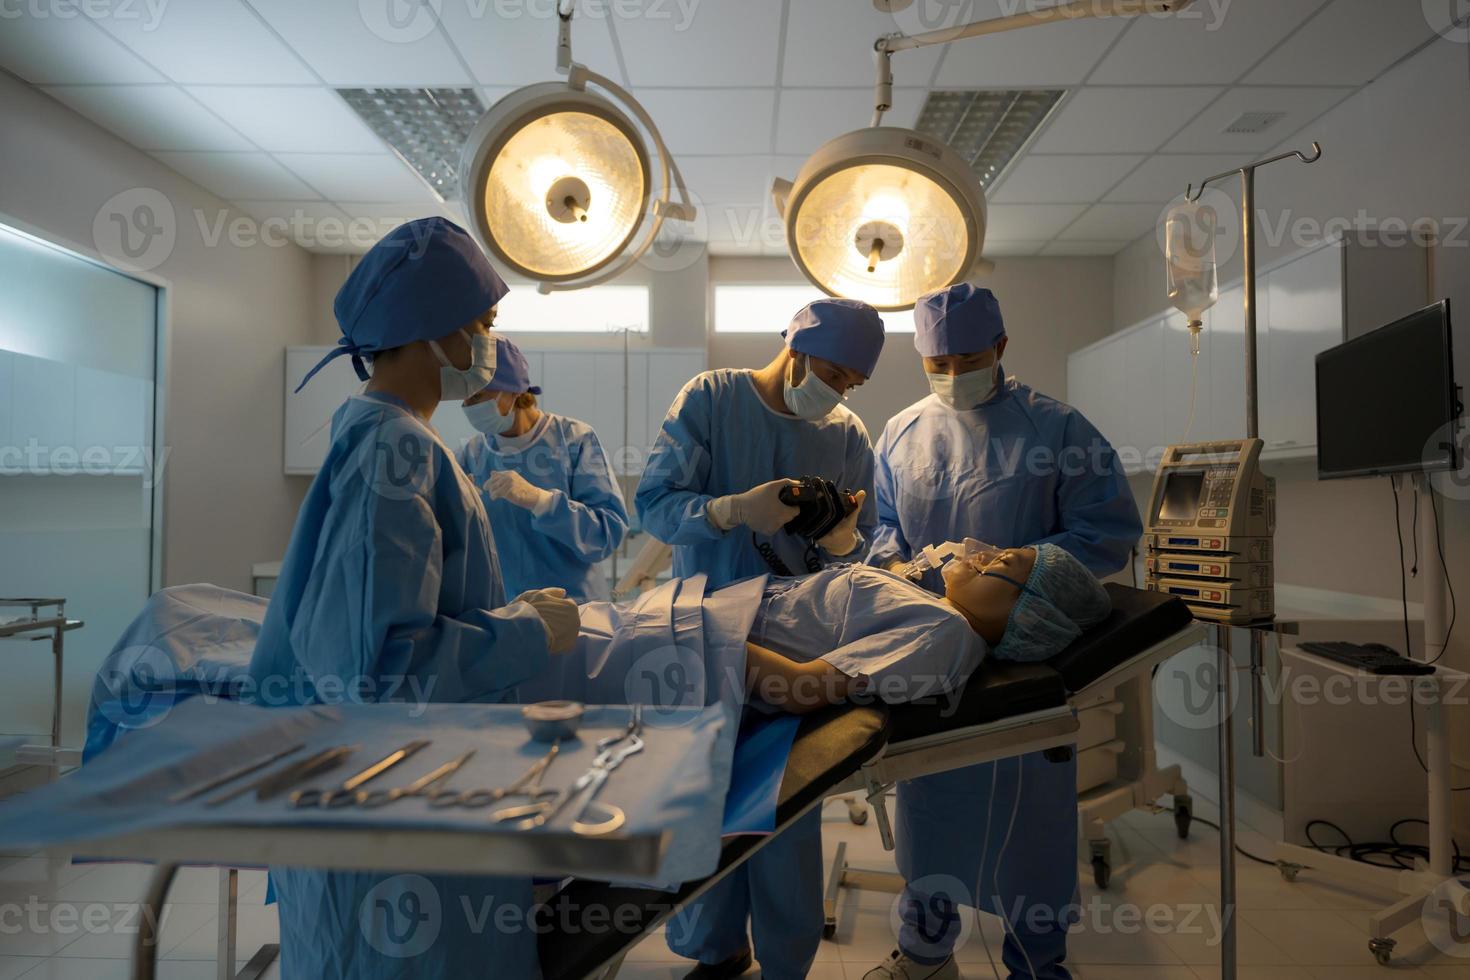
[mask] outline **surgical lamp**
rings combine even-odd
[[[652,119],[631,94],[607,78],[571,61],[570,33],[571,13],[559,11],[557,67],[567,80],[535,84],[514,91],[497,102],[481,118],[463,146],[460,171],[466,217],[471,230],[490,253],[504,265],[538,283],[541,292],[582,288],[610,280],[633,265],[650,247],[666,219],[692,221],[696,215],[682,177]],[[651,158],[645,137],[656,152]],[[676,187],[679,201],[670,199]]]
[[[784,220],[788,250],[805,277],[827,294],[863,300],[884,311],[911,309],[921,295],[979,275],[990,266],[982,256],[986,227],[986,201],[981,184],[965,159],[949,147],[911,129],[881,126],[882,116],[892,105],[891,57],[895,52],[1056,21],[1175,12],[1194,0],[1074,0],[1051,7],[914,35],[886,34],[874,43],[879,69],[872,126],[844,134],[824,144],[803,163],[794,180],[776,179],[771,190],[778,212]],[[891,0],[874,0],[880,9],[894,9]]]

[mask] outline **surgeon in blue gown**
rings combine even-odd
[[[348,354],[368,387],[337,409],[326,459],[307,493],[248,669],[253,688],[266,705],[321,702],[343,697],[452,702],[499,701],[576,642],[577,606],[557,589],[529,593],[506,605],[489,523],[477,492],[428,421],[440,400],[462,400],[483,387],[494,373],[493,308],[507,290],[474,241],[454,223],[432,217],[399,226],[366,254],[339,291],[333,308],[344,336],[328,358]],[[527,928],[502,931],[486,924],[523,917],[532,904],[530,879],[322,871],[272,867],[279,904],[283,978],[536,976],[535,938]]]
[[[635,497],[641,523],[654,537],[674,546],[674,575],[705,573],[714,587],[762,573],[791,575],[861,558],[877,524],[872,502],[873,455],[866,428],[842,403],[846,393],[871,377],[883,345],[883,323],[871,305],[844,299],[820,299],[798,312],[783,335],[787,344],[769,364],[757,370],[716,370],[697,375],[677,396],[663,424]],[[764,976],[780,980],[805,976],[817,953],[823,922],[819,811],[814,811],[775,840],[668,926],[669,945],[676,953],[700,960],[690,977],[715,978],[739,975],[752,961],[747,922]],[[778,498],[781,489],[797,477],[819,476],[860,494],[860,506],[819,542],[803,541],[782,529],[798,512]]]
[[[459,463],[482,492],[487,513],[497,533],[497,550],[507,589],[513,593],[539,587],[561,587],[578,602],[610,598],[608,575],[598,565],[620,546],[628,530],[628,513],[609,462],[592,427],[583,421],[539,410],[536,398],[542,390],[531,384],[527,361],[517,346],[504,336],[497,336],[496,372],[489,385],[464,402],[464,413],[481,435],[460,450]]]
[[[990,290],[959,284],[921,298],[915,309],[916,345],[933,393],[891,418],[877,445],[876,495],[880,525],[868,562],[895,570],[921,547],[972,537],[1001,549],[1049,542],[1063,548],[1099,577],[1123,569],[1142,532],[1135,502],[1112,447],[1077,410],[1006,375],[1000,361],[1008,341],[998,302]],[[1064,966],[1068,906],[1076,896],[1076,760],[1056,764],[1034,754],[900,783],[897,792],[897,861],[907,884],[900,908],[903,923],[898,950],[865,976],[871,980],[953,980],[958,974],[952,953],[960,931],[959,905],[978,905],[1008,919],[1003,958],[1011,976],[1052,980],[1071,976]],[[1004,834],[992,833],[986,854],[980,827],[1006,828],[1015,809],[1014,829],[997,868],[995,860]],[[937,573],[929,571],[924,584],[940,591]]]

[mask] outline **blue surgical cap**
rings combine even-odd
[[[440,216],[403,223],[379,241],[363,257],[336,295],[333,310],[343,335],[336,348],[312,369],[300,385],[304,386],[330,359],[351,354],[358,377],[366,382],[369,376],[363,364],[363,355],[400,347],[417,340],[434,340],[453,332],[489,310],[509,291],[506,284],[489,263],[480,247],[463,228]]]
[[[1036,562],[1010,615],[1002,638],[994,651],[995,658],[1018,661],[1042,661],[1060,653],[1087,629],[1103,621],[1111,611],[1111,599],[1096,577],[1081,562],[1060,546],[1049,542],[1036,545]]]
[[[915,346],[921,357],[972,354],[994,347],[1006,334],[998,302],[991,290],[966,283],[960,283],[921,297],[914,308]]]
[[[842,298],[828,298],[813,301],[798,312],[782,335],[790,349],[829,361],[860,373],[865,377],[872,377],[884,344],[884,325],[875,308],[864,302]]]
[[[528,361],[515,343],[499,333],[494,334],[496,345],[496,369],[491,381],[485,386],[485,390],[518,394],[525,392],[538,395],[543,391],[540,387],[531,385]]]

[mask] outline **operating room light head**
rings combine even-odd
[[[794,226],[794,245],[805,268],[833,294],[867,301],[880,308],[910,306],[919,295],[953,282],[961,272],[971,234],[951,192],[929,176],[918,171],[884,163],[861,163],[838,169],[817,181],[801,204]]]
[[[962,613],[975,631],[992,646],[998,644],[1005,631],[1009,617],[1036,563],[1037,553],[1034,548],[1015,548],[995,551],[983,551],[975,555],[949,562],[942,571],[946,599]]]
[[[487,226],[495,231],[496,244],[515,265],[539,278],[553,279],[581,274],[614,258],[642,221],[648,185],[642,154],[626,132],[612,122],[590,112],[561,110],[528,120],[507,139],[488,171],[484,204]]]

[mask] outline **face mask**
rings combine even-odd
[[[931,389],[938,398],[952,408],[963,411],[975,408],[990,398],[997,386],[996,378],[997,370],[995,364],[975,371],[956,375],[926,373]]]
[[[793,385],[791,379],[796,361],[792,359],[784,380],[783,399],[789,411],[801,419],[816,420],[827,416],[843,400],[843,396],[825,383],[810,370],[809,358],[805,360],[806,372],[803,381],[798,385]]]
[[[470,424],[477,430],[487,435],[496,436],[506,431],[513,424],[515,417],[514,407],[506,416],[500,413],[496,399],[493,398],[476,404],[463,406],[463,411]]]
[[[461,401],[482,390],[493,378],[496,364],[496,350],[494,338],[487,334],[471,335],[462,328],[459,332],[467,341],[471,350],[471,366],[466,369],[459,369],[454,366],[436,341],[429,341],[430,347],[441,364],[441,401],[455,400]]]

